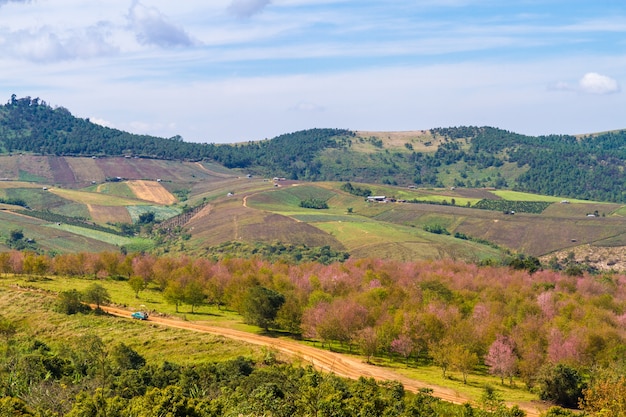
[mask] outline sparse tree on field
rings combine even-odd
[[[96,309],[100,311],[100,306],[111,301],[110,295],[107,289],[101,285],[96,283],[91,285],[84,291],[83,296],[85,301],[89,303],[96,304]]]

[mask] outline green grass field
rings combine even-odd
[[[59,230],[63,230],[74,234],[86,237],[113,245],[120,246],[131,246],[135,245],[139,247],[152,247],[153,243],[151,240],[142,238],[133,238],[116,235],[97,230],[89,229],[73,225],[50,223],[45,225],[47,227]]]
[[[126,182],[108,182],[94,187],[90,187],[90,191],[96,192],[104,194],[130,199],[134,199],[137,197],[135,195],[128,186]]]
[[[176,216],[181,213],[181,209],[176,207],[167,207],[152,205],[135,205],[127,207],[129,213],[134,223],[138,222],[140,215],[146,213],[151,212],[155,214],[155,220],[160,221],[165,220],[170,218]]]
[[[531,201],[554,202],[560,202],[566,200],[572,203],[597,204],[599,203],[585,200],[581,200],[566,198],[527,193],[508,190],[495,190],[491,192],[505,200],[516,201]]]
[[[140,200],[126,198],[94,192],[87,192],[78,190],[74,190],[57,188],[52,188],[48,191],[63,198],[85,204],[90,204],[104,206],[117,206],[140,205],[149,204]]]
[[[176,363],[187,364],[224,361],[241,356],[260,359],[263,353],[260,347],[242,343],[218,336],[169,328],[129,319],[104,316],[78,314],[69,316],[51,311],[56,297],[52,294],[33,291],[17,291],[5,288],[11,282],[5,278],[0,280],[0,306],[4,317],[16,322],[19,329],[28,329],[29,334],[36,334],[36,338],[52,346],[77,343],[79,337],[86,335],[98,335],[108,346],[122,342],[134,349],[152,363],[160,364],[165,360]],[[22,284],[37,287],[36,283],[22,282]],[[15,336],[21,338],[21,332]]]

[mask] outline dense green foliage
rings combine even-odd
[[[329,207],[326,201],[321,199],[314,198],[310,198],[305,200],[301,200],[299,206],[303,208],[318,209],[328,209]]]
[[[8,103],[0,108],[0,145],[8,152],[30,152],[55,155],[89,156],[94,155],[132,155],[143,157],[166,159],[197,160],[205,159],[216,161],[230,168],[244,168],[265,174],[286,176],[293,179],[315,178],[319,168],[319,162],[314,161],[316,154],[324,149],[338,146],[344,139],[354,134],[346,130],[332,129],[314,129],[279,136],[273,139],[238,145],[221,145],[184,142],[179,136],[168,139],[142,135],[136,135],[92,123],[87,119],[76,118],[64,107],[53,108],[37,98],[17,98],[13,95]]]
[[[328,246],[318,247],[309,247],[303,244],[299,245],[287,244],[279,242],[271,243],[258,242],[253,244],[237,241],[230,241],[217,246],[209,247],[204,255],[216,261],[227,258],[257,258],[273,262],[281,262],[291,264],[296,264],[310,262],[318,262],[322,264],[329,264],[335,262],[342,262],[349,258],[349,253],[341,251],[334,250]]]
[[[536,202],[528,201],[515,201],[505,200],[483,199],[472,206],[473,208],[490,210],[501,211],[508,214],[521,213],[532,213],[539,214],[552,204],[551,202],[535,201]]]
[[[54,348],[37,339],[19,339],[11,347],[11,356],[0,356],[0,414],[4,416],[88,417],[157,416],[185,417],[258,416],[290,417],[295,416],[343,417],[372,416],[402,417],[435,415],[462,416],[474,410],[468,405],[458,406],[438,400],[426,392],[415,395],[407,394],[399,383],[392,382],[377,383],[372,379],[346,380],[330,374],[322,374],[311,367],[301,368],[278,362],[269,357],[265,363],[257,363],[241,356],[224,362],[213,362],[209,359],[204,363],[195,365],[179,364],[165,360],[161,363],[147,363],[141,353],[121,342],[108,347],[95,335],[87,335],[63,343]],[[507,412],[498,416],[515,416]]]
[[[6,198],[0,197],[0,204],[4,204],[15,205],[25,207],[27,207],[27,204],[25,200],[20,198]]]
[[[344,184],[342,184],[341,189],[342,190],[349,193],[353,195],[365,197],[372,195],[371,189],[352,185],[349,181]]]
[[[526,172],[516,178],[515,189],[548,195],[575,197],[593,200],[622,202],[626,201],[626,196],[622,190],[626,179],[625,167],[626,161],[626,131],[611,132],[582,138],[564,135],[556,135],[533,137],[487,127],[479,128],[440,129],[435,132],[455,142],[466,137],[471,145],[467,150],[448,146],[445,153],[447,162],[464,160],[471,166],[497,166],[503,162],[516,163],[518,167],[527,167]]]

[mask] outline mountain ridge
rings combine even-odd
[[[576,136],[566,135],[530,136],[492,127],[462,126],[411,132],[362,132],[343,129],[312,129],[280,135],[274,138],[238,144],[204,144],[184,142],[181,137],[165,138],[133,134],[101,126],[73,116],[63,107],[53,108],[37,98],[12,98],[0,108],[0,149],[6,154],[21,152],[59,156],[119,156],[188,161],[209,161],[253,175],[311,181],[347,181],[421,187],[491,187],[573,198],[626,203],[626,141],[626,130]]]

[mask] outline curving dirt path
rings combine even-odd
[[[270,347],[288,355],[312,364],[315,368],[323,371],[332,372],[340,376],[355,379],[362,377],[369,377],[379,380],[394,380],[403,384],[406,390],[416,392],[422,388],[429,388],[433,390],[433,396],[453,403],[460,404],[470,402],[469,398],[449,388],[429,384],[403,376],[388,369],[376,366],[336,353],[316,348],[285,339],[278,339],[226,328],[218,327],[161,317],[150,317],[149,322],[170,327],[219,335],[248,343]],[[131,311],[110,306],[100,306],[103,310],[112,315],[121,317],[130,318]],[[537,404],[516,404],[526,412],[528,417],[539,417],[541,412]]]

